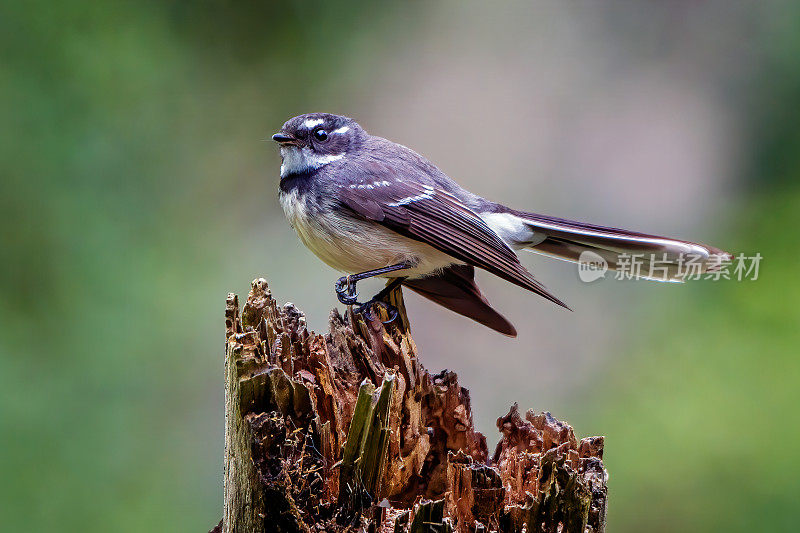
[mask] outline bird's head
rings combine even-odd
[[[367,134],[355,121],[347,117],[324,113],[312,113],[297,116],[285,122],[280,131],[272,136],[273,140],[279,144],[283,163],[281,167],[281,177],[313,171],[323,166],[343,158],[359,146]]]

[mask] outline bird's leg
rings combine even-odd
[[[408,262],[402,262],[397,264],[373,270],[363,272],[342,277],[338,279],[335,285],[335,291],[340,302],[346,305],[359,305],[359,311],[367,304],[361,304],[357,301],[358,293],[356,289],[356,285],[358,281],[391,272],[408,268],[414,265]],[[389,293],[385,289],[379,293],[382,297]],[[366,303],[373,303],[373,299]]]
[[[388,324],[396,319],[399,313],[396,307],[382,299],[388,295],[406,279],[405,277],[399,277],[394,279],[383,289],[367,302],[360,305],[356,311],[358,313],[364,313],[368,318],[372,318],[371,314],[373,306],[377,305],[386,309],[389,318],[382,323]]]

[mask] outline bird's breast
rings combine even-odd
[[[322,199],[314,197],[312,193],[308,192],[304,193],[295,188],[280,194],[280,201],[287,219],[304,245],[327,264],[338,270],[348,270],[352,262],[347,251],[348,245],[352,245],[345,220],[338,217],[334,209]]]
[[[304,245],[323,261],[335,269],[344,272],[353,273],[376,269],[406,261],[416,264],[416,268],[403,272],[412,277],[423,276],[457,262],[455,259],[421,242],[410,239],[376,223],[347,215],[323,200],[294,189],[280,193],[280,201],[287,219]]]
[[[313,249],[310,243],[324,237],[322,228],[320,226],[316,210],[308,200],[307,195],[302,193],[296,188],[286,192],[281,192],[280,197],[280,201],[286,217],[290,224],[295,230],[306,246]]]

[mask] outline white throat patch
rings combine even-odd
[[[280,150],[283,162],[281,166],[280,175],[282,178],[291,174],[297,174],[317,169],[330,163],[343,158],[344,154],[319,155],[315,153],[308,147],[282,146]]]

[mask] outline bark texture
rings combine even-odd
[[[605,528],[607,474],[602,463],[603,437],[591,437],[578,441],[571,427],[546,413],[520,415],[516,404],[497,423],[502,438],[490,457],[485,436],[474,430],[469,394],[453,372],[427,373],[418,358],[399,288],[388,296],[401,315],[389,325],[384,309],[376,309],[374,317],[331,311],[329,332],[322,336],[307,330],[304,316],[292,303],[278,307],[264,279],[256,279],[241,311],[236,294],[228,296],[226,309],[224,518],[216,529],[228,532],[448,532],[603,532]]]

